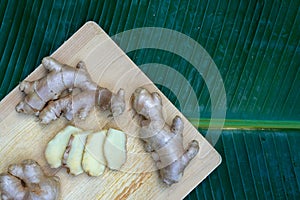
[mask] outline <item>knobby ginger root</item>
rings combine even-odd
[[[54,177],[46,176],[40,166],[36,161],[32,160],[25,160],[20,164],[16,164],[10,165],[8,169],[8,173],[0,174],[0,188],[1,198],[4,200],[8,200],[12,199],[21,200],[25,199],[26,200],[55,200],[59,198],[60,187],[59,178],[55,176]]]
[[[165,184],[171,185],[179,181],[183,174],[184,170],[191,160],[195,157],[199,150],[199,145],[197,141],[193,140],[189,143],[187,148],[183,148],[183,133],[184,125],[179,115],[174,118],[171,126],[167,125],[163,117],[162,110],[162,103],[161,98],[158,93],[151,93],[143,88],[137,88],[132,97],[133,109],[142,117],[140,135],[141,139],[145,142],[145,149],[147,152],[151,152],[152,157],[156,163],[156,165],[160,172],[160,176]]]
[[[124,90],[121,89],[115,94],[108,90],[97,85],[91,78],[83,61],[80,61],[75,68],[61,63],[50,57],[45,57],[42,61],[42,65],[48,70],[48,74],[40,79],[35,81],[23,81],[18,88],[26,95],[23,101],[20,102],[16,107],[16,111],[21,113],[32,114],[39,116],[41,122],[46,124],[54,120],[55,120],[63,114],[68,120],[72,120],[75,114],[78,114],[80,119],[85,119],[90,111],[94,106],[98,106],[103,110],[110,110],[113,116],[117,116],[123,113],[125,106],[125,97]],[[77,94],[70,94],[65,96],[61,96],[62,93],[66,91],[72,91],[75,87],[82,91]]]

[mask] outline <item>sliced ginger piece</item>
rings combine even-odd
[[[72,134],[77,133],[83,131],[80,129],[69,125],[59,132],[48,144],[45,151],[45,157],[47,161],[51,168],[57,168],[61,166],[62,164],[62,158],[69,142],[69,140]]]
[[[71,135],[67,150],[63,156],[63,164],[68,168],[69,172],[70,173],[76,176],[84,172],[81,164],[83,155],[84,149],[86,142],[87,137],[90,132],[88,131],[85,132],[82,132],[73,134]]]
[[[82,167],[87,174],[91,176],[100,176],[105,171],[106,165],[106,161],[104,156],[103,147],[106,136],[107,130],[104,130],[88,135],[86,143],[83,157],[82,162]]]
[[[126,146],[126,135],[121,131],[114,129],[110,128],[107,133],[107,135],[106,139],[104,143],[104,156],[106,160],[108,168],[112,169],[113,170],[119,170],[126,161],[126,151],[127,153]]]

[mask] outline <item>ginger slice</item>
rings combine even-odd
[[[119,170],[126,161],[126,136],[124,132],[115,129],[103,130],[93,133],[90,131],[83,131],[80,129],[72,126],[68,126],[61,131],[49,142],[45,151],[45,156],[47,161],[52,168],[57,168],[61,166],[66,167],[71,174],[78,175],[84,172],[91,176],[99,176],[104,173],[106,166],[113,170]]]
[[[88,135],[83,157],[82,162],[82,166],[84,170],[88,175],[93,176],[100,176],[105,171],[106,165],[106,161],[104,155],[104,148],[103,148],[106,137],[107,130],[103,130],[98,132]]]
[[[127,153],[126,146],[126,135],[121,131],[114,129],[110,128],[107,133],[107,135],[106,139],[104,143],[104,155],[107,162],[107,167],[113,170],[119,170],[126,161],[126,151]]]
[[[65,155],[64,153],[64,160],[66,161],[63,161],[64,165],[68,168],[69,173],[70,173],[76,176],[84,172],[81,164],[82,160],[87,137],[90,133],[89,131],[85,131],[87,132],[82,132],[73,134],[71,135],[70,140],[71,141],[68,145],[70,149],[69,150]]]
[[[75,133],[81,132],[82,130],[73,126],[71,126],[69,125],[59,132],[48,144],[45,151],[45,157],[47,161],[51,168],[57,168],[61,166],[62,164],[62,158],[69,142],[71,135]]]

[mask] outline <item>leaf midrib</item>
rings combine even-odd
[[[192,118],[187,119],[192,123],[195,127],[200,128],[221,129],[239,129],[250,130],[271,129],[300,129],[300,121],[282,120],[247,120],[229,119],[225,119],[225,123],[223,119],[215,119],[212,121],[208,118],[202,118],[200,119]],[[224,124],[222,127],[223,122]]]

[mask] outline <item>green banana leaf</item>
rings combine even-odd
[[[1,24],[0,39],[1,70],[0,77],[0,95],[1,99],[38,66],[42,58],[52,53],[79,28],[89,20],[95,21],[111,36],[124,31],[144,27],[161,27],[185,34],[201,45],[209,54],[218,68],[223,81],[226,93],[226,121],[215,147],[221,154],[223,161],[221,165],[186,197],[186,199],[300,199],[300,57],[300,0],[270,0],[262,1],[233,0],[229,1],[215,0],[131,0],[118,1],[114,0],[37,0],[1,0],[0,9],[0,20]],[[137,65],[157,63],[169,66],[187,79],[197,97],[201,116],[190,118],[191,122],[195,124],[203,135],[207,134],[212,112],[211,97],[204,79],[187,60],[171,52],[155,49],[141,49],[127,53]],[[182,109],[177,95],[162,84],[157,85],[178,108]],[[185,86],[178,86],[180,91],[185,90]],[[150,72],[142,68],[146,74]],[[120,46],[125,50],[126,46]]]

